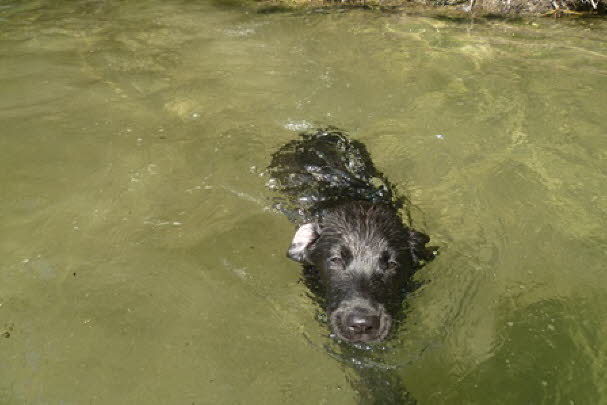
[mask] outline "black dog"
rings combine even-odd
[[[403,200],[396,198],[391,185],[374,166],[364,145],[348,138],[335,127],[301,134],[302,139],[291,141],[274,153],[269,169],[271,177],[269,186],[282,192],[286,199],[277,204],[278,208],[299,225],[287,254],[292,259],[317,272],[321,282],[331,329],[338,338],[350,342],[377,342],[385,339],[391,328],[393,318],[402,306],[403,289],[415,269],[424,261],[433,257],[424,247],[430,237],[404,226],[397,210],[402,207]]]

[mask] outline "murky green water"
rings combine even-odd
[[[263,172],[273,151],[307,127],[332,124],[341,127],[366,144],[379,168],[413,200],[415,225],[429,233],[443,254],[417,274],[425,284],[408,301],[408,319],[379,357],[394,390],[405,390],[420,404],[607,404],[607,291],[605,219],[607,215],[607,23],[597,20],[577,22],[542,20],[535,24],[465,23],[365,12],[258,15],[239,7],[192,1],[2,1],[0,12],[0,404],[62,404],[207,404],[358,403],[360,387],[370,383],[346,355],[335,355],[326,327],[315,320],[317,310],[299,280],[299,268],[283,256],[294,230],[287,220],[271,210]]]

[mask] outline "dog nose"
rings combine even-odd
[[[356,313],[352,313],[347,316],[346,325],[348,329],[352,334],[357,335],[370,335],[375,333],[379,330],[380,322],[379,316],[375,315],[371,315]]]

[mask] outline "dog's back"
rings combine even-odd
[[[349,201],[364,201],[396,205],[400,204],[394,193],[390,184],[375,167],[364,145],[357,141],[349,139],[344,133],[335,128],[327,128],[301,134],[301,139],[291,141],[274,153],[269,169],[270,179],[268,184],[272,189],[280,191],[281,196],[276,202],[276,208],[286,214],[292,222],[299,223],[307,222],[322,210]]]

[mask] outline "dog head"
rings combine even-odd
[[[378,342],[385,339],[391,328],[393,318],[402,305],[403,291],[405,284],[425,254],[425,245],[429,240],[428,236],[405,227],[395,210],[389,205],[354,202],[326,210],[320,217],[319,221],[304,224],[297,230],[287,254],[290,259],[317,268],[326,294],[325,298],[331,329],[338,338],[350,342]]]

